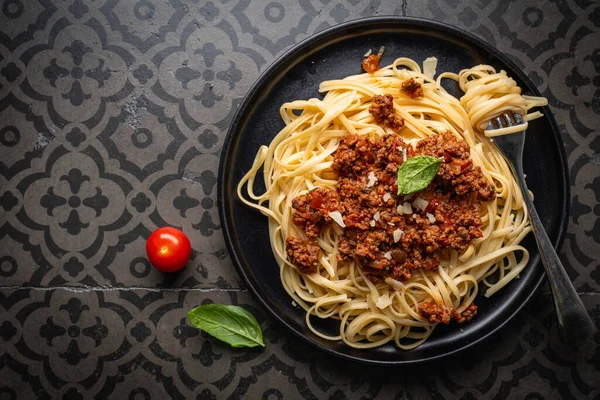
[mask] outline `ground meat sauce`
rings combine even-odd
[[[295,237],[289,237],[286,241],[286,251],[290,262],[299,268],[304,273],[309,274],[315,272],[322,252],[315,238],[305,240]]]
[[[401,129],[404,125],[404,121],[403,118],[395,114],[393,107],[393,97],[389,94],[384,95],[374,95],[369,111],[373,116],[376,122],[381,125],[387,126],[395,130]]]
[[[396,134],[371,138],[348,135],[344,137],[335,153],[332,167],[338,174],[339,210],[343,216],[346,227],[345,234],[340,237],[338,248],[341,260],[355,260],[372,280],[379,281],[387,277],[403,280],[409,278],[413,270],[423,268],[429,270],[438,269],[440,256],[449,249],[463,251],[469,246],[472,240],[483,235],[478,227],[482,223],[479,215],[482,199],[473,201],[471,193],[480,194],[483,176],[480,169],[469,165],[460,169],[469,155],[469,146],[463,141],[458,141],[450,134],[437,135],[421,141],[415,150]],[[406,199],[396,195],[397,170],[402,163],[404,153],[409,157],[416,155],[433,155],[446,145],[451,149],[441,162],[442,167],[428,188],[414,196],[408,203],[420,198],[428,203],[424,211],[411,203],[412,213],[405,214],[402,206]],[[485,200],[491,200],[496,195],[490,182],[485,182],[485,187],[491,187],[491,194],[486,192]],[[459,185],[460,193],[454,190],[454,184]]]
[[[363,60],[362,65],[363,68],[366,72],[371,74],[375,72],[380,69],[379,63],[381,58],[380,55],[371,54]]]
[[[413,79],[414,78],[410,78],[402,83],[401,89],[403,93],[404,93],[413,99],[420,97],[423,97],[423,90],[421,84]]]
[[[292,216],[293,223],[298,226],[303,226],[308,237],[314,237],[318,236],[322,228],[326,224],[331,223],[332,219],[329,215],[329,212],[338,210],[339,206],[339,197],[335,190],[327,188],[317,188],[306,194],[297,197],[292,200],[292,208],[295,210]]]
[[[432,324],[440,323],[448,324],[453,316],[454,312],[453,308],[444,305],[440,305],[433,303],[427,302],[423,302],[419,307],[420,314]]]
[[[325,225],[333,222],[328,212],[340,211],[346,228],[338,243],[339,257],[342,261],[354,260],[371,280],[378,282],[388,277],[405,281],[417,269],[436,270],[439,266],[441,257],[451,249],[463,252],[474,239],[482,236],[480,215],[481,203],[495,199],[495,188],[470,161],[470,149],[466,142],[457,139],[450,133],[433,136],[418,142],[415,149],[396,134],[373,137],[347,135],[342,138],[334,156],[332,168],[338,175],[336,190],[319,188],[292,200],[293,222],[304,229],[308,238],[316,237]],[[404,160],[404,154],[408,158],[418,155],[429,155],[441,158],[441,166],[436,176],[426,189],[411,196],[397,196],[397,171]],[[292,246],[288,241],[288,254],[292,263],[301,268],[307,268],[308,253],[314,254],[308,243],[295,241]],[[425,201],[428,205],[422,210],[414,200]],[[411,204],[411,212],[405,213],[405,202]]]
[[[418,155],[427,155],[441,158],[443,161],[437,175],[437,184],[448,192],[452,192],[460,196],[476,193],[479,201],[491,201],[495,199],[496,194],[494,185],[483,176],[480,167],[474,167],[470,158],[470,148],[466,142],[457,140],[452,134],[448,133],[443,133],[445,134],[432,136],[418,143],[416,151]]]
[[[456,313],[456,311],[453,315],[455,319],[458,323],[469,322],[477,313],[477,311],[478,307],[474,304],[472,304],[466,308],[462,313]]]
[[[419,311],[422,317],[423,317],[433,324],[440,323],[448,324],[453,317],[458,323],[469,322],[476,315],[478,307],[474,304],[469,305],[462,313],[455,312],[454,308],[429,302],[423,302],[419,307]]]

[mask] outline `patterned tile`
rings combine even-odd
[[[0,341],[3,352],[0,361],[0,393],[13,393],[21,398],[32,391],[41,398],[71,398],[79,393],[91,398],[118,398],[143,394],[152,398],[272,398],[353,398],[381,399],[420,398],[593,398],[600,393],[600,386],[597,381],[600,334],[581,353],[574,352],[558,341],[550,299],[547,294],[538,294],[521,316],[504,328],[499,334],[459,356],[437,363],[407,369],[370,367],[346,362],[340,369],[339,362],[290,336],[266,316],[245,291],[153,291],[127,290],[77,291],[60,289],[43,291],[23,290],[0,291]],[[266,348],[262,349],[232,349],[190,326],[185,313],[192,307],[213,302],[243,305],[256,315],[264,332]],[[600,325],[600,295],[583,295],[584,302]]]
[[[51,0],[43,0],[38,2],[27,4],[19,0],[3,1],[0,19],[3,21],[2,29],[0,32],[0,43],[10,49],[14,49],[21,44],[31,40],[37,31],[44,28],[45,22],[56,12],[56,7]]]
[[[0,398],[246,398],[285,399],[542,398],[599,398],[600,335],[579,354],[559,342],[548,293],[539,293],[525,311],[493,338],[460,355],[435,364],[407,369],[376,369],[332,359],[291,336],[266,316],[245,290],[226,252],[216,209],[216,178],[221,147],[235,109],[260,72],[293,44],[329,26],[360,17],[396,14],[430,18],[456,25],[485,39],[517,62],[549,100],[567,149],[573,207],[561,256],[595,321],[600,324],[600,118],[600,5],[590,1],[411,0],[395,1],[367,0],[134,0],[0,0]],[[190,327],[185,317],[189,307],[208,302],[244,304],[258,317],[266,336],[266,349],[234,350]],[[144,253],[145,238],[159,225],[179,226],[191,237],[194,248],[191,264],[179,274],[165,275],[150,267]]]
[[[39,397],[63,397],[69,393],[86,393],[86,397],[120,398],[120,394],[150,393],[151,398],[164,398],[168,395],[177,398],[256,398],[290,392],[289,385],[295,386],[296,398],[346,397],[353,393],[365,395],[379,391],[379,385],[367,381],[366,377],[357,378],[360,366],[351,366],[347,371],[335,370],[334,364],[305,344],[291,338],[264,316],[247,292],[181,291],[148,292],[144,291],[91,291],[75,292],[68,290],[35,291],[20,290],[0,292],[2,339],[3,354],[0,358],[0,393],[13,392],[22,396],[30,390],[23,382],[28,382]],[[263,326],[266,349],[234,350],[191,327],[187,318],[187,310],[195,306],[214,302],[241,304],[252,312]]]

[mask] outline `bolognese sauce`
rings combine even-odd
[[[401,88],[402,92],[406,94],[408,96],[413,99],[420,97],[423,97],[423,90],[421,84],[413,79],[414,78],[410,78],[402,83]]]
[[[388,277],[399,280],[408,280],[416,269],[434,270],[439,267],[442,255],[450,250],[464,251],[474,239],[482,237],[480,211],[482,203],[495,199],[495,187],[470,160],[470,149],[466,142],[456,139],[450,132],[429,137],[417,143],[415,148],[396,134],[370,137],[349,134],[342,138],[333,158],[332,168],[339,178],[335,188],[318,188],[292,200],[294,225],[303,226],[307,237],[316,237],[324,226],[333,222],[330,213],[336,211],[343,217],[345,230],[338,243],[339,258],[343,261],[354,260],[371,280],[378,282]],[[397,171],[405,160],[416,155],[427,155],[440,158],[441,164],[436,176],[426,189],[413,195],[403,196],[397,194]],[[295,243],[295,253],[302,251],[301,244]],[[302,269],[307,269],[305,265],[295,264]]]
[[[332,218],[329,216],[329,212],[336,211],[339,207],[339,199],[336,191],[328,188],[316,188],[316,189],[304,195],[298,196],[292,200],[292,207],[294,211],[292,218],[293,223],[298,226],[303,226],[307,236],[312,237],[318,236],[323,226],[332,222]]]
[[[379,124],[387,126],[394,130],[398,130],[404,126],[404,122],[403,118],[395,114],[393,107],[393,98],[389,93],[384,95],[374,95],[369,111],[373,116],[376,122]]]
[[[313,238],[306,240],[294,237],[290,237],[286,239],[286,252],[290,261],[300,269],[304,273],[311,273],[315,272],[322,253],[321,249],[316,240]]]
[[[379,70],[380,68],[379,61],[380,63],[380,57],[379,55],[371,54],[363,60],[362,65],[362,66],[365,71],[366,72],[371,74]]]
[[[432,324],[441,323],[448,324],[453,316],[454,312],[453,308],[447,306],[429,302],[423,302],[419,307],[420,314]]]

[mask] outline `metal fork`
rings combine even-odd
[[[563,266],[549,238],[537,213],[526,185],[522,161],[526,134],[524,130],[519,132],[494,137],[493,141],[506,158],[515,176],[523,195],[524,202],[528,211],[542,262],[545,268],[550,286],[558,322],[559,335],[564,342],[580,349],[588,341],[595,331],[594,325]],[[523,120],[521,115],[508,112],[492,120],[486,129],[490,130],[522,124]]]

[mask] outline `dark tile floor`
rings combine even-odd
[[[558,341],[549,295],[543,289],[528,308],[495,337],[466,353],[437,364],[407,369],[378,369],[337,362],[293,338],[268,318],[244,288],[225,250],[216,209],[216,176],[219,155],[227,127],[238,102],[263,69],[291,45],[328,26],[364,16],[392,14],[427,17],[451,23],[479,35],[510,56],[538,86],[550,103],[566,144],[572,187],[572,212],[561,257],[597,324],[600,316],[600,4],[590,1],[478,1],[288,0],[140,1],[108,0],[2,0],[0,14],[0,398],[170,398],[362,398],[369,399],[412,398],[600,398],[600,333],[581,354],[572,352]],[[232,350],[190,328],[185,316],[188,308],[207,301],[242,304],[255,312],[266,334],[265,350]],[[151,268],[144,256],[144,240],[151,231],[162,225],[180,226],[190,236],[195,250],[192,263],[179,275],[166,277]]]

